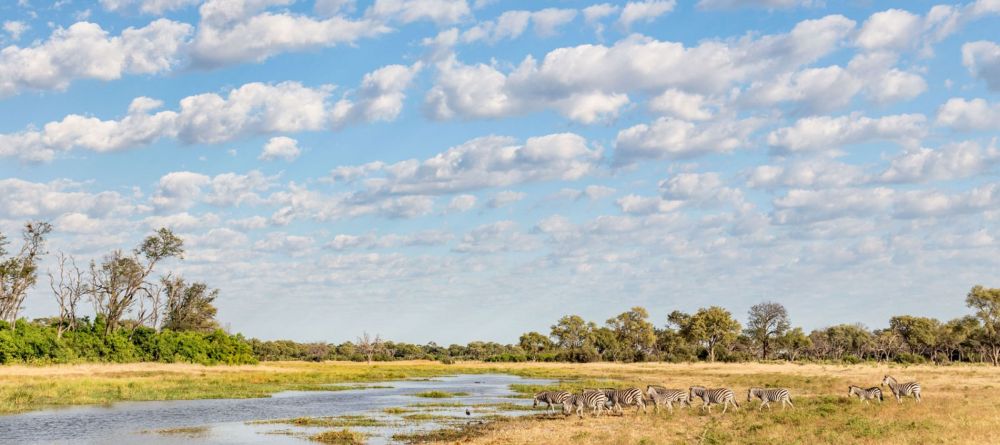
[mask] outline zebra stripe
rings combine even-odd
[[[534,398],[533,407],[537,407],[541,403],[545,403],[549,411],[554,411],[554,405],[558,405],[562,403],[572,395],[568,392],[564,391],[545,391],[535,394]]]
[[[608,400],[604,392],[599,390],[586,390],[580,394],[575,394],[563,402],[563,411],[564,415],[570,415],[574,407],[577,414],[582,418],[584,408],[589,407],[596,416],[600,416],[603,412],[604,407]]]
[[[647,395],[653,400],[655,412],[658,412],[660,405],[666,404],[671,413],[673,410],[672,402],[678,402],[682,407],[685,405],[690,406],[689,392],[681,389],[672,389],[656,385],[649,385],[647,388]]]
[[[918,382],[912,382],[898,383],[896,379],[888,375],[885,375],[882,382],[882,385],[888,385],[891,391],[897,400],[898,403],[902,403],[902,398],[908,396],[913,396],[919,404],[921,400],[921,388]]]
[[[733,391],[727,388],[719,388],[711,389],[699,386],[692,386],[689,391],[691,400],[697,397],[703,400],[702,409],[711,412],[711,405],[716,404],[723,404],[723,415],[727,410],[730,403],[735,407],[733,408],[738,410],[739,406],[735,399],[735,395]]]
[[[759,408],[759,410],[766,406],[771,410],[770,402],[780,402],[783,410],[787,405],[794,407],[791,400],[789,391],[784,388],[749,388],[748,391],[747,402],[750,403],[753,397],[759,398],[762,402]]]
[[[856,386],[851,385],[849,388],[848,396],[857,395],[860,401],[867,404],[871,400],[878,400],[880,404],[884,398],[881,390],[879,387],[871,387],[866,389]]]
[[[617,408],[618,412],[623,412],[623,406],[636,406],[636,413],[641,409],[646,413],[645,401],[642,393],[640,389],[632,387],[632,388],[621,389],[607,388],[602,390],[607,398],[612,404],[612,408]]]

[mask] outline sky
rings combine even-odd
[[[656,326],[664,326],[668,312],[720,305],[743,321],[749,306],[767,300],[785,304],[794,324],[809,329],[856,321],[878,329],[893,315],[908,314],[948,319],[967,314],[963,297],[974,284],[1000,286],[1000,182],[996,181],[1000,156],[1000,0],[947,3],[916,1],[720,0],[619,2],[464,0],[10,0],[0,5],[0,231],[13,239],[26,220],[45,220],[55,226],[47,250],[71,254],[82,264],[135,244],[161,226],[183,237],[187,254],[159,268],[219,288],[219,320],[232,331],[259,338],[341,342],[368,331],[396,341],[449,343],[488,340],[508,343],[530,330],[545,332],[561,316],[574,313],[599,323],[634,306],[647,307]],[[58,312],[44,275],[26,300],[25,316],[38,318]]]

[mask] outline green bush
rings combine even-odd
[[[240,335],[230,335],[221,330],[205,333],[189,331],[177,332],[166,330],[158,332],[147,327],[119,330],[105,336],[103,320],[99,319],[92,323],[85,319],[80,321],[76,330],[64,332],[60,339],[56,328],[43,321],[28,322],[24,320],[18,320],[13,331],[5,322],[0,328],[0,364],[16,363],[127,362],[152,361],[209,364],[245,364],[258,362],[250,343]]]

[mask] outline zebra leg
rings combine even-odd
[[[725,414],[728,408],[730,402],[726,401],[724,402],[723,403],[724,406],[722,414]]]
[[[914,392],[914,396],[916,400],[918,403],[921,402],[921,397],[919,392]]]

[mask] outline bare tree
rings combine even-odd
[[[365,356],[368,364],[370,365],[375,355],[381,352],[384,348],[384,342],[377,333],[373,339],[367,332],[364,332],[362,336],[358,337],[356,347],[357,350]]]
[[[118,250],[105,257],[101,263],[92,262],[90,268],[91,283],[89,291],[96,313],[103,316],[106,322],[105,335],[117,329],[123,316],[133,310],[136,303],[142,299],[153,299],[154,292],[159,292],[157,286],[147,280],[156,264],[168,257],[181,257],[183,253],[183,241],[167,229],[159,229],[155,234],[146,238],[141,245],[128,254]]]
[[[59,324],[57,330],[57,338],[61,338],[62,333],[68,330],[75,330],[77,325],[76,313],[78,304],[88,289],[83,273],[77,265],[73,257],[60,252],[57,257],[57,265],[58,275],[54,275],[52,271],[48,271],[50,285],[59,307]]]
[[[50,224],[45,222],[28,222],[22,231],[23,244],[16,254],[6,259],[2,258],[8,254],[4,246],[8,244],[4,236],[0,233],[0,319],[9,322],[11,329],[14,329],[17,316],[23,306],[23,302],[27,292],[37,281],[37,264],[40,256],[44,254],[43,248],[45,236],[50,233],[52,228]]]

